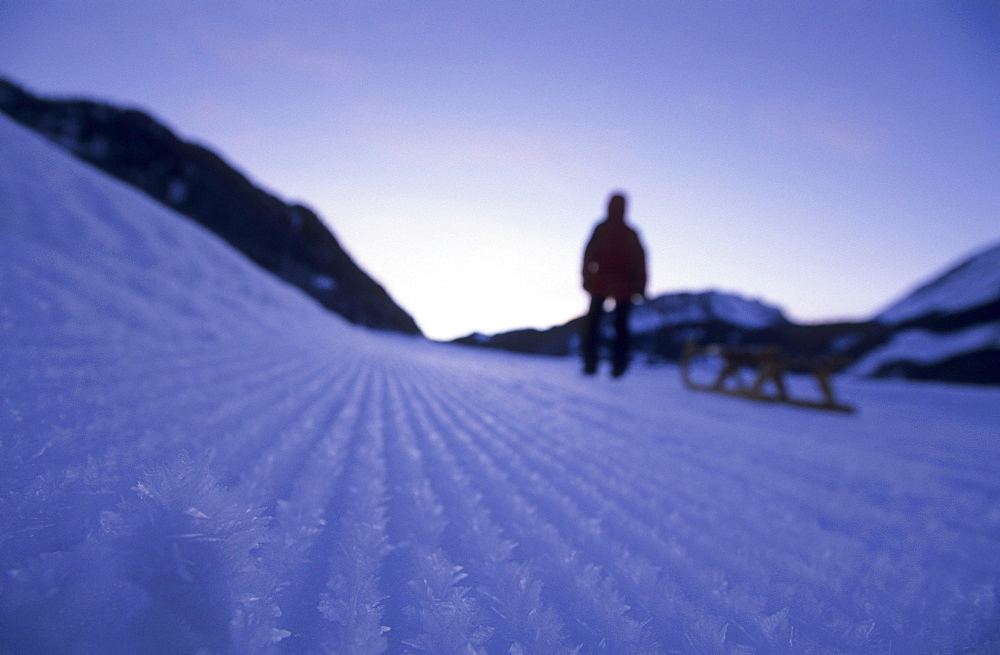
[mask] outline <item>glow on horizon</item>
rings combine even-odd
[[[42,95],[88,97],[146,109],[188,138],[205,144],[273,193],[316,208],[359,264],[381,283],[433,339],[558,324],[582,312],[586,301],[577,275],[582,247],[613,188],[629,192],[631,221],[640,229],[650,255],[650,294],[719,287],[776,303],[795,319],[867,318],[923,279],[1000,237],[1000,11],[991,3],[715,2],[700,3],[438,2],[229,3],[111,2],[16,3],[0,0],[0,74]]]

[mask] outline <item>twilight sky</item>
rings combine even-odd
[[[381,282],[432,339],[560,323],[584,311],[587,299],[578,282],[581,250],[611,191],[623,188],[630,197],[629,220],[640,229],[650,258],[650,293],[719,288],[778,303],[795,320],[866,318],[938,270],[1000,238],[1000,4],[994,1],[736,1],[522,0],[273,2],[0,0],[0,75],[44,96],[80,96],[147,110],[185,138],[208,146],[273,194],[314,207],[361,266]]]

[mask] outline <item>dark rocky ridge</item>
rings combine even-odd
[[[393,301],[387,292],[355,263],[316,214],[302,205],[288,204],[261,189],[210,150],[182,139],[146,113],[86,100],[53,100],[40,98],[0,78],[0,111],[73,152],[77,157],[134,186],[218,235],[261,267],[306,292],[324,306],[356,324],[371,328],[417,335],[421,333],[414,319]]]

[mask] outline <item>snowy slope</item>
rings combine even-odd
[[[779,309],[757,300],[748,300],[736,294],[712,291],[697,293],[675,293],[661,295],[638,305],[630,317],[630,324],[634,332],[641,333],[677,325],[721,321],[733,326],[751,330],[774,326],[788,321]]]
[[[930,365],[964,355],[988,349],[1000,349],[1000,323],[991,323],[943,334],[918,329],[904,330],[895,335],[887,344],[876,349],[862,360],[851,367],[851,374],[869,376],[879,374],[888,365],[901,362],[914,363],[920,365]]]
[[[359,268],[318,215],[305,206],[287,203],[255,185],[216,154],[197,144],[181,140],[171,129],[144,112],[86,100],[57,100],[40,98],[0,78],[0,111],[62,146],[82,160],[131,185],[204,226],[271,273],[300,288],[326,307],[357,324],[410,334],[420,334],[417,324],[370,275]]]
[[[880,322],[895,325],[931,314],[952,314],[997,301],[1000,297],[1000,244],[996,244],[980,253],[972,256],[942,275],[936,277],[881,312],[877,317]]]
[[[842,379],[840,394],[862,410],[855,416],[827,415],[684,391],[672,368],[638,369],[622,380],[580,378],[574,362],[509,355],[366,332],[322,311],[301,293],[258,271],[209,234],[0,118],[0,653],[976,653],[1000,650],[1000,392]]]
[[[921,286],[879,314],[875,319],[891,331],[887,342],[869,352],[851,368],[852,373],[866,375],[897,376],[992,384],[1000,384],[1000,243],[966,259],[960,264]]]

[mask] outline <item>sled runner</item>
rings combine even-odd
[[[750,347],[739,347],[716,345],[701,349],[691,340],[685,348],[681,362],[681,372],[684,383],[690,389],[713,392],[764,402],[782,403],[800,407],[852,413],[853,407],[838,402],[835,398],[830,377],[839,361],[831,358],[816,358],[788,357],[774,346]],[[822,399],[804,399],[794,398],[789,395],[784,377],[789,370],[804,371],[814,378],[821,394]],[[718,371],[715,380],[706,384],[692,379],[692,361],[696,358],[708,358]],[[748,371],[750,378],[749,383],[745,375]]]

